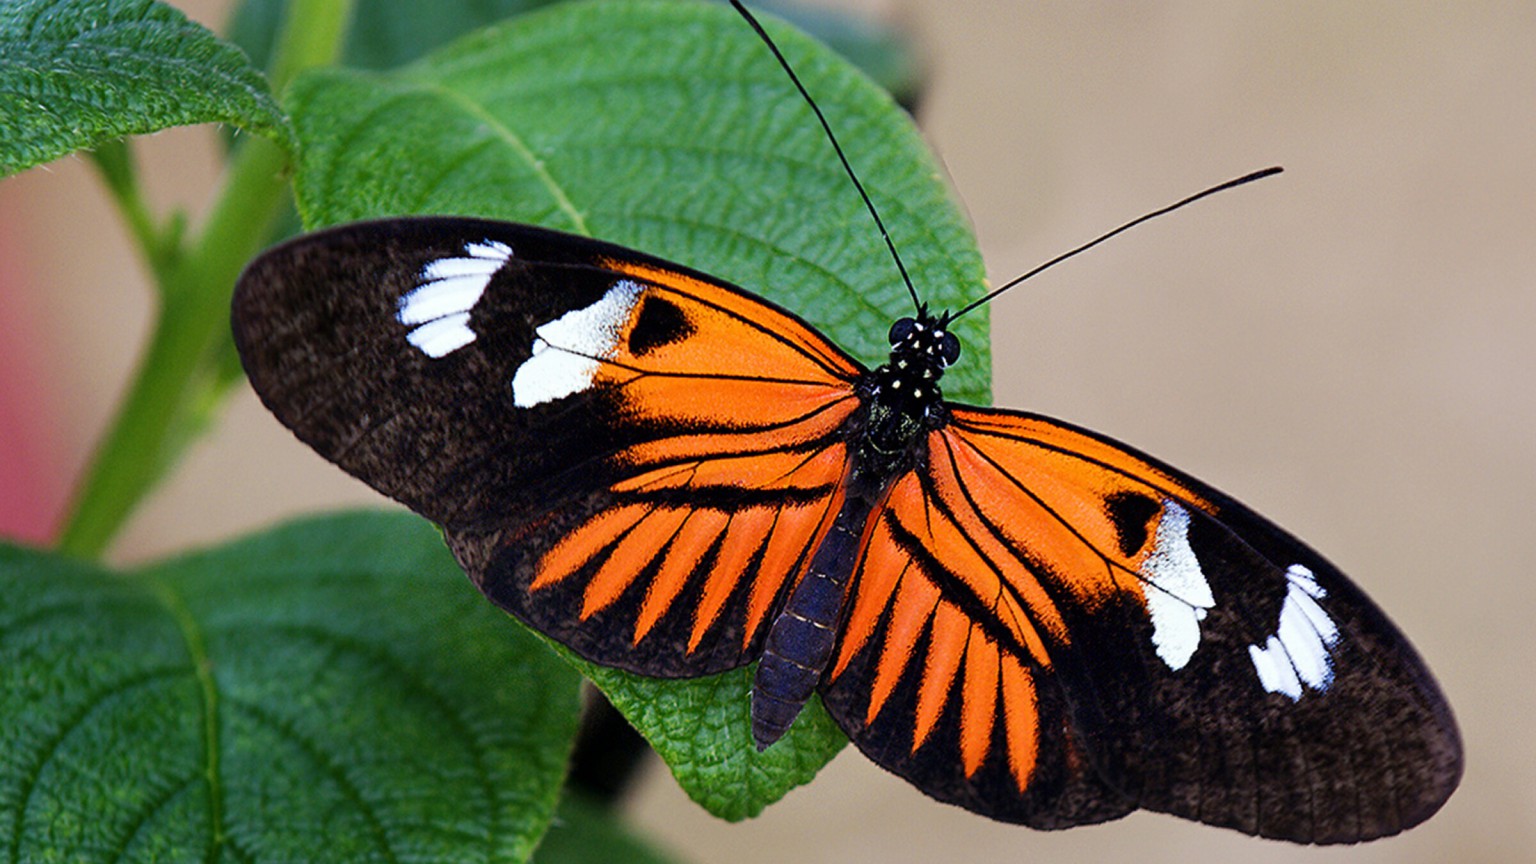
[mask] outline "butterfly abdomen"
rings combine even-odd
[[[813,693],[832,654],[849,581],[858,552],[861,535],[872,508],[872,502],[861,496],[849,496],[814,554],[804,576],[772,624],[754,681],[752,701],[752,725],[754,742],[760,751],[780,739]]]

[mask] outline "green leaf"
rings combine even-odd
[[[665,854],[623,827],[612,811],[578,797],[568,797],[561,802],[554,822],[534,856],[534,864],[595,864],[599,862],[620,862],[624,864],[674,864],[678,860]]]
[[[885,359],[889,323],[913,308],[891,258],[811,111],[749,28],[727,6],[633,0],[619,3],[567,3],[476,34],[395,73],[325,70],[297,78],[287,101],[305,148],[295,180],[300,210],[309,227],[412,212],[471,214],[541,224],[629,245],[729,279],[794,309],[869,363]],[[770,30],[828,117],[883,217],[924,299],[940,308],[957,306],[985,291],[980,255],[931,155],[907,117],[880,89],[838,57],[784,26]],[[750,669],[694,681],[657,681],[584,665],[587,673],[659,752],[690,796],[725,819],[748,817],[809,778],[847,742],[816,703],[786,739],[758,755],[749,738]],[[957,322],[969,354],[945,381],[950,394],[985,401],[989,368],[984,314]]]
[[[808,781],[849,742],[817,699],[810,702],[783,738],[761,753],[751,738],[750,698],[755,666],[718,675],[684,680],[649,679],[578,660],[564,652],[601,689],[610,701],[652,745],[689,797],[716,816],[732,821],[753,817],[794,788]]]
[[[477,28],[558,2],[554,0],[439,0],[430,4],[414,0],[359,0],[343,56],[343,66],[366,69],[389,69],[405,64]],[[915,100],[921,83],[919,65],[911,47],[894,31],[844,12],[776,0],[758,0],[751,7],[785,17],[854,63],[906,106]],[[258,66],[266,66],[290,0],[246,0],[238,6],[229,24],[229,40],[242,47]]]
[[[0,177],[79,150],[129,136],[180,125],[222,121],[265,136],[292,150],[293,134],[261,75],[238,48],[222,41],[172,7],[153,0],[9,0],[0,6]]]
[[[434,0],[428,4],[418,0],[358,0],[342,57],[345,66],[369,69],[387,69],[402,65],[479,27],[550,4],[558,0]],[[288,0],[246,0],[239,5],[230,21],[229,38],[260,65],[266,64],[290,4]]]
[[[222,860],[266,861],[526,860],[553,814],[579,709],[578,679],[535,639],[484,603],[453,564],[434,529],[407,515],[370,513],[299,522],[237,543],[119,575],[70,559],[0,545],[0,772],[0,858],[12,861]]]
[[[309,228],[372,217],[413,213],[472,214],[540,224],[628,245],[728,279],[795,310],[867,363],[885,359],[889,324],[913,308],[890,255],[806,103],[744,22],[724,5],[628,0],[616,3],[566,3],[479,32],[394,73],[320,70],[297,78],[287,101],[305,148],[295,180],[301,214]],[[909,119],[883,91],[833,53],[782,25],[770,31],[827,116],[888,227],[922,299],[938,308],[955,307],[985,291],[980,253],[934,159]],[[987,402],[990,366],[984,308],[955,324],[967,353],[944,381],[951,397]]]

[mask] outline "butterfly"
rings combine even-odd
[[[946,402],[940,379],[962,354],[948,314],[921,305],[889,327],[889,360],[871,370],[789,310],[712,276],[628,248],[526,225],[461,217],[410,217],[349,224],[298,237],[263,253],[241,275],[231,308],[236,347],[256,393],[278,419],[326,459],[440,525],[456,559],[488,599],[589,661],[657,678],[704,676],[755,664],[751,731],[759,749],[773,745],[814,695],[865,755],[933,797],[999,820],[1049,829],[1109,821],[1141,807],[1268,837],[1315,843],[1352,842],[1397,833],[1430,817],[1456,788],[1463,760],[1451,708],[1411,644],[1364,594],[1320,554],[1235,500],[1136,449],[1043,415]]]

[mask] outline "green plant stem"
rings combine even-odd
[[[299,71],[316,66],[334,64],[340,57],[356,0],[291,0],[283,32],[270,60],[268,72],[269,82],[274,92],[280,93]]]
[[[138,182],[137,167],[130,140],[118,140],[100,146],[90,153],[91,160],[98,170],[121,216],[131,232],[147,267],[159,286],[163,285],[180,242],[172,227],[162,228],[157,225],[142,194],[142,190]]]
[[[136,377],[113,424],[96,453],[59,542],[60,551],[90,557],[100,555],[142,497],[164,473],[190,440],[192,409],[202,391],[204,362],[223,333],[231,287],[241,265],[260,243],[284,199],[280,175],[288,160],[284,151],[266,140],[253,138],[245,142],[233,160],[225,190],[195,249],[162,276],[159,314],[148,349],[141,360]]]
[[[152,337],[125,400],[76,492],[72,508],[57,545],[62,552],[85,557],[100,556],[137,505],[180,456],[196,434],[221,392],[217,366],[223,341],[228,340],[227,313],[234,282],[245,262],[265,243],[285,198],[289,153],[266,139],[250,135],[234,153],[220,194],[196,242],[181,255],[154,247],[142,249],[159,284],[159,313]],[[284,81],[301,69],[334,62],[342,43],[353,0],[294,0],[277,52],[281,72],[273,77]],[[121,165],[109,162],[102,170],[141,244],[154,243],[158,235],[145,213],[141,224],[131,205],[142,202],[131,172],[113,170]]]

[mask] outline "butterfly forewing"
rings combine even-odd
[[[233,308],[237,342],[254,386],[271,411],[322,455],[445,527],[455,552],[487,596],[597,662],[653,675],[696,675],[744,664],[837,504],[847,456],[840,429],[856,402],[851,386],[862,368],[796,318],[721,282],[617,247],[521,226],[464,219],[414,219],[357,224],[300,238],[263,255],[243,275]]]

